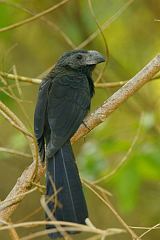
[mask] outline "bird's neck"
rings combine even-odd
[[[74,76],[75,74],[80,75],[85,75],[87,77],[89,85],[90,92],[90,96],[93,97],[94,93],[95,93],[93,80],[92,79],[92,72],[94,68],[94,66],[91,68],[85,69],[87,71],[84,71],[84,69],[75,69],[76,70],[69,68],[63,67],[59,67],[59,66],[54,69],[54,74],[57,75],[59,73],[63,74],[64,73],[66,75],[71,75],[72,77],[72,73]]]

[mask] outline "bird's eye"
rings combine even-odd
[[[78,54],[76,58],[79,60],[82,59],[82,55],[80,54]]]

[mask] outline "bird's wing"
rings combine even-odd
[[[45,156],[44,131],[45,122],[47,105],[48,99],[48,94],[51,83],[51,81],[52,80],[48,79],[44,81],[42,81],[42,82],[39,89],[38,99],[37,102],[34,115],[34,130],[38,145],[39,149],[39,153],[42,160],[44,160]]]
[[[34,117],[34,127],[35,135],[37,139],[41,138],[42,134],[43,135],[45,120],[46,109],[48,100],[48,94],[49,88],[51,84],[51,82],[50,80],[46,80],[41,83],[39,90],[38,98],[35,110]]]
[[[51,131],[50,144],[48,145],[50,149],[47,150],[51,152],[51,155],[57,151],[66,141],[70,139],[73,134],[75,133],[79,126],[82,122],[88,110],[90,103],[90,97],[89,90],[87,87],[80,85],[80,79],[74,87],[71,83],[63,85],[63,81],[65,83],[70,82],[66,79],[64,79],[52,85],[48,98],[48,104],[47,108],[48,116],[48,120]],[[52,151],[51,148],[55,148]],[[74,83],[76,80],[74,78]]]

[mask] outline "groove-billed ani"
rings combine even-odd
[[[83,121],[90,107],[91,99],[94,93],[94,85],[92,79],[92,72],[96,64],[104,61],[104,57],[97,51],[75,50],[64,53],[57,63],[53,70],[45,77],[40,86],[38,99],[35,111],[34,122],[34,128],[39,150],[39,154],[42,161],[46,158],[47,162],[46,179],[47,183],[46,194],[48,196],[47,205],[56,220],[74,222],[82,224],[85,224],[85,220],[88,216],[86,202],[84,197],[80,180],[72,149],[70,142],[70,139]],[[61,236],[60,232],[48,234],[50,237],[54,239]],[[52,226],[47,224],[47,228],[55,228]]]

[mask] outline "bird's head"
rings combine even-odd
[[[98,51],[92,50],[73,50],[71,51],[65,52],[60,58],[57,63],[57,66],[68,68],[75,70],[80,70],[84,71],[87,69],[91,69],[91,71],[94,67],[96,65],[100,63],[105,61],[105,59]]]

